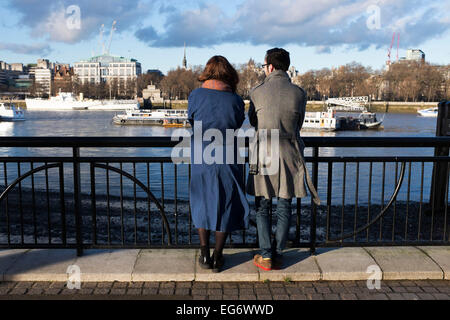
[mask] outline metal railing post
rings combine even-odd
[[[432,213],[443,213],[446,202],[446,192],[445,187],[449,172],[447,163],[435,162],[433,165],[432,182],[430,190],[430,206]],[[450,136],[450,101],[444,101],[438,104],[438,115],[436,129],[436,136]],[[449,156],[449,146],[445,147],[436,147],[435,149],[434,156]]]
[[[310,254],[314,256],[316,249],[316,229],[317,207],[313,200],[312,194],[311,196],[311,206],[312,210],[311,214],[310,235],[310,241],[311,239],[310,248]],[[317,191],[318,181],[318,169],[319,151],[319,147],[314,147],[313,150],[313,164],[312,168],[313,174],[313,178],[312,176],[314,186]]]
[[[83,253],[82,230],[81,207],[81,201],[80,196],[81,198],[80,185],[80,164],[78,159],[80,156],[80,152],[79,147],[73,147],[73,167],[74,189],[74,213],[75,217],[76,237],[77,256],[81,256]]]

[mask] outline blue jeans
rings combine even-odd
[[[266,199],[263,197],[259,197],[260,203],[256,213],[256,218],[259,244],[263,258],[273,258],[274,254],[281,255],[284,248],[285,248],[289,230],[289,226],[291,211],[291,203],[292,199],[286,199],[278,198],[277,209],[276,207],[277,223],[274,248],[271,244],[271,235],[269,215],[269,211],[271,199]]]

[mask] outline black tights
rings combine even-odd
[[[215,251],[220,254],[222,254],[222,253],[228,233],[216,231],[215,234],[215,240],[216,238],[215,245]],[[200,243],[201,247],[206,247],[209,251],[209,246],[210,232],[212,231],[202,228],[198,228],[198,231],[200,239]]]

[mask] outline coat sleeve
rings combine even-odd
[[[237,123],[238,121],[238,127],[241,127],[243,123],[245,120],[245,104],[243,100],[239,96],[239,107]]]
[[[251,98],[250,100],[250,104],[248,113],[249,121],[252,126],[256,128],[257,126],[257,117],[254,104]]]
[[[300,130],[302,128],[305,116],[306,110],[307,99],[307,95],[305,91],[301,88],[300,88],[303,98],[301,102],[300,101],[299,114],[299,122],[298,124]]]
[[[194,97],[193,93],[192,91],[188,98],[188,120],[192,127],[193,127],[194,123],[194,101],[193,103]]]

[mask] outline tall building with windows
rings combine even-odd
[[[141,64],[135,59],[128,59],[123,57],[113,56],[108,54],[104,54],[85,60],[83,60],[74,64],[74,73],[82,83],[88,82],[93,83],[108,82],[114,79],[126,81],[128,79],[134,79],[142,73]]]
[[[422,50],[418,49],[408,49],[406,55],[406,60],[412,61],[411,60],[420,62],[424,62],[425,60],[425,54]]]
[[[34,76],[35,82],[38,86],[38,87],[37,91],[42,94],[46,94],[50,96],[51,94],[52,74],[52,69],[36,68],[34,71]]]
[[[4,86],[5,88],[8,84],[8,76],[11,69],[11,66],[7,63],[3,61],[0,61],[0,85]]]

